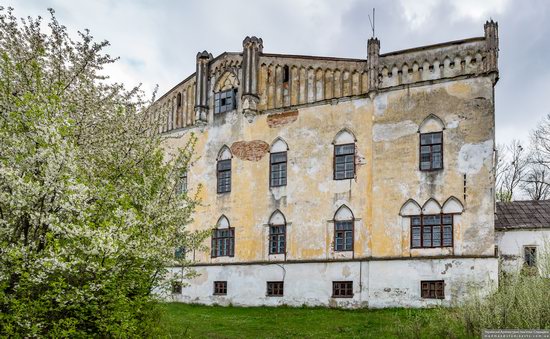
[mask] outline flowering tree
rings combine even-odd
[[[196,195],[177,192],[177,177],[189,166],[195,141],[192,136],[176,157],[165,159],[156,119],[149,110],[152,100],[147,100],[139,87],[127,90],[120,84],[112,83],[101,73],[104,66],[117,60],[102,52],[108,42],[95,42],[88,31],[79,32],[77,41],[70,38],[65,27],[58,23],[52,10],[46,33],[40,17],[17,20],[11,8],[0,8],[0,333],[16,336],[104,336],[127,337],[149,335],[155,301],[154,289],[162,288],[167,266],[176,265],[186,266],[185,262],[174,257],[174,249],[200,243],[205,233],[189,233],[185,228],[197,203]]]

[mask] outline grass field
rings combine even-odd
[[[452,310],[444,309],[417,309],[347,310],[322,308],[260,307],[229,307],[190,305],[175,303],[163,304],[161,327],[165,337],[170,338],[449,338],[461,338],[466,337],[457,321],[452,321]]]

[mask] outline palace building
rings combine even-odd
[[[226,305],[316,305],[346,307],[375,307],[447,305],[462,298],[471,288],[488,290],[498,280],[498,260],[495,254],[495,200],[494,195],[495,132],[494,87],[498,79],[498,24],[490,20],[484,27],[484,36],[380,54],[380,40],[368,39],[366,59],[265,53],[262,38],[245,37],[242,52],[226,52],[214,58],[206,51],[196,54],[196,72],[167,92],[154,104],[154,111],[165,120],[160,131],[167,136],[165,146],[168,153],[184,145],[192,134],[197,138],[196,161],[182,177],[182,186],[192,192],[201,184],[201,201],[189,230],[213,229],[205,246],[210,250],[185,252],[198,274],[172,295],[177,301]]]

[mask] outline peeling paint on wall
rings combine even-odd
[[[244,141],[239,141],[232,144],[231,149],[232,154],[236,157],[243,160],[254,161],[258,161],[262,159],[264,155],[269,152],[269,144],[263,141],[257,140],[248,142]]]
[[[477,144],[466,144],[462,146],[459,152],[458,163],[458,168],[460,172],[467,174],[474,174],[480,171],[482,167],[484,162],[492,156],[493,150],[493,140],[488,140],[484,142]]]
[[[270,128],[273,128],[288,124],[289,124],[296,121],[299,115],[298,110],[293,110],[295,111],[282,112],[284,113],[269,114],[267,117],[267,123]]]

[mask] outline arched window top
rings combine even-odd
[[[334,221],[346,221],[353,220],[354,216],[350,208],[345,205],[343,205],[339,207],[334,216]]]
[[[463,206],[459,199],[453,196],[452,196],[447,199],[443,205],[442,209],[442,213],[447,214],[459,214],[463,212]]]
[[[430,199],[426,201],[424,205],[422,207],[422,214],[430,215],[431,214],[440,214],[441,212],[441,206],[435,199],[431,198]]]
[[[216,84],[214,88],[214,92],[219,92],[228,90],[232,88],[236,88],[239,86],[239,82],[237,76],[231,71],[227,71],[221,75],[216,83]]]
[[[419,127],[419,132],[422,133],[427,133],[440,132],[445,129],[445,125],[443,121],[437,116],[433,114],[430,114],[423,120]]]
[[[286,219],[282,212],[279,210],[275,210],[271,215],[269,221],[269,225],[286,225]]]
[[[218,161],[223,160],[228,160],[232,158],[232,154],[231,151],[227,145],[224,145],[220,150],[218,154],[218,158],[217,159]]]
[[[422,210],[420,206],[416,201],[412,199],[408,199],[403,205],[400,210],[400,215],[403,216],[416,216],[421,214],[421,210]]]
[[[270,151],[272,153],[284,152],[288,151],[289,148],[286,142],[281,138],[276,138],[273,142],[271,146]]]
[[[216,224],[216,228],[219,229],[225,229],[230,228],[230,224],[229,221],[225,215],[222,215],[218,220]]]
[[[333,144],[336,145],[348,144],[355,143],[356,141],[355,135],[347,128],[343,129],[337,133],[333,141]]]

